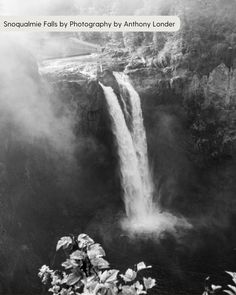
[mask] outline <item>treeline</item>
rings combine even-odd
[[[236,2],[233,0],[222,1],[216,0],[169,0],[165,1],[147,0],[128,1],[120,0],[111,1],[105,0],[98,1],[94,0],[83,0],[74,5],[74,12],[81,14],[92,15],[96,14],[123,15],[179,15],[181,19],[181,30],[177,33],[101,33],[97,32],[85,33],[77,33],[78,37],[84,40],[105,46],[114,45],[118,47],[128,48],[131,51],[135,51],[144,46],[150,46],[152,54],[158,55],[160,63],[165,67],[171,65],[175,67],[179,65],[187,67],[192,71],[197,71],[205,74],[220,62],[224,62],[227,66],[232,67],[234,63],[234,58],[236,50],[236,21],[235,17],[236,9]],[[207,70],[205,66],[207,60]]]

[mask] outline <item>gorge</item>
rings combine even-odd
[[[188,89],[200,91],[204,84],[193,78],[181,88],[181,81],[176,77],[167,82],[149,67],[121,72],[104,70],[92,79],[85,73],[96,74],[98,57],[76,57],[46,61],[38,67],[33,58],[18,49],[19,58],[12,45],[2,61],[4,72],[1,104],[2,122],[1,136],[2,140],[1,158],[2,204],[4,211],[1,217],[2,229],[2,246],[1,259],[14,255],[1,268],[2,279],[8,273],[1,286],[3,292],[22,292],[26,287],[41,290],[34,270],[44,262],[55,263],[53,242],[59,237],[70,233],[86,232],[102,243],[113,263],[124,268],[140,257],[153,266],[153,271],[159,282],[158,291],[167,292],[200,292],[206,273],[216,273],[222,263],[226,269],[231,264],[234,269],[232,247],[234,240],[231,234],[235,228],[228,224],[233,216],[233,194],[235,190],[233,181],[234,164],[226,159],[218,164],[222,168],[215,172],[213,162],[208,162],[209,168],[201,168],[202,156],[193,151],[187,118],[193,118],[194,122],[205,123],[204,118],[183,107],[184,98],[179,96],[180,91],[189,95]],[[227,74],[221,66],[210,75],[209,86],[212,94],[219,80]],[[211,123],[219,120],[214,109],[206,114]],[[213,143],[216,137],[209,128],[209,141]],[[15,244],[19,244],[19,256],[15,250]],[[219,146],[218,142],[212,147],[215,152]],[[14,82],[14,92],[8,92]],[[19,76],[17,68],[24,69]],[[221,248],[225,253],[217,256]]]
[[[0,37],[0,166],[0,294],[42,294],[46,293],[37,276],[38,268],[44,263],[53,268],[58,268],[61,253],[55,254],[55,243],[61,237],[85,233],[103,245],[112,267],[124,270],[138,261],[143,261],[154,268],[147,270],[147,275],[156,278],[157,285],[152,294],[185,295],[203,294],[205,277],[211,276],[213,285],[229,284],[225,270],[236,272],[235,258],[236,184],[235,180],[236,170],[236,74],[235,1],[209,1],[207,8],[202,1],[188,1],[180,5],[168,7],[167,0],[160,14],[178,14],[181,20],[181,30],[175,33],[105,33],[93,32],[77,34],[72,33],[38,36],[31,36],[20,44],[18,39]],[[125,13],[136,11],[137,15],[159,13],[157,1],[146,7],[142,6],[143,1],[132,7],[126,0]],[[110,9],[108,1],[90,1],[96,13],[102,13],[98,6],[105,2],[103,9]],[[121,1],[117,2],[111,13],[118,14]],[[93,13],[81,4],[81,12]]]

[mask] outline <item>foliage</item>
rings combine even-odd
[[[48,266],[44,265],[41,267],[38,274],[43,284],[47,284],[50,288],[48,290],[54,294],[66,295],[85,294],[111,295],[120,294],[128,295],[137,294],[137,295],[146,294],[148,290],[154,287],[156,283],[155,279],[144,277],[142,283],[138,278],[138,273],[144,269],[149,268],[151,266],[146,266],[144,262],[141,262],[136,265],[135,270],[129,268],[124,274],[121,274],[119,270],[114,269],[110,269],[108,261],[104,260],[105,252],[103,248],[86,234],[80,234],[77,238],[68,236],[61,238],[58,242],[56,248],[57,251],[63,249],[67,257],[66,261],[62,263],[63,270],[51,270]]]
[[[207,277],[205,281],[205,289],[203,295],[221,294],[223,294],[236,295],[236,273],[234,272],[230,272],[226,271],[226,273],[230,275],[234,284],[235,285],[228,284],[226,290],[226,287],[222,287],[221,285],[208,284],[208,281],[210,281],[210,277]]]
[[[133,1],[117,0],[112,1],[104,0],[89,0],[89,4],[85,0],[80,0],[75,3],[74,13],[84,15],[162,15],[179,15],[181,20],[181,29],[177,32],[168,34],[159,32],[149,33],[136,32],[120,33],[117,40],[117,34],[110,34],[106,32],[86,32],[78,33],[79,38],[103,46],[118,41],[133,53],[143,47],[148,46],[152,48],[152,52],[150,56],[156,55],[156,65],[162,67],[171,66],[173,70],[180,67],[195,72],[202,74],[208,74],[218,65],[223,62],[230,68],[236,63],[235,55],[236,53],[236,24],[235,20],[236,4],[234,0],[221,1],[217,0],[178,0],[174,1],[168,0],[150,0],[146,1],[138,0]]]

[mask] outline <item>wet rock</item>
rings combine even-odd
[[[185,83],[185,79],[183,77],[177,76],[178,77],[173,77],[175,78],[170,79],[170,85],[171,89],[173,89],[176,94],[180,94],[184,92],[183,91]]]
[[[138,92],[139,94],[144,95],[151,94],[155,94],[157,90],[158,82],[161,79],[163,79],[163,75],[161,71],[156,69],[148,68],[141,68],[143,69],[128,70],[127,73],[131,80],[135,88]]]
[[[118,83],[115,78],[112,72],[113,71],[107,70],[103,71],[99,76],[99,79],[103,85],[112,87],[115,92],[115,93],[119,93],[119,87]]]
[[[236,70],[231,69],[231,70],[224,64],[222,63],[213,70],[210,74],[208,79],[204,76],[201,81],[200,86],[204,90],[205,98],[209,101],[211,101],[218,104],[219,103],[225,105],[235,104],[236,100]]]
[[[210,73],[207,85],[207,89],[208,99],[210,100],[217,101],[217,100],[221,101],[225,104],[229,104],[230,100],[229,90],[230,88],[230,75],[229,68],[223,63],[218,66]]]

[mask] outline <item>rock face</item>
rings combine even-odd
[[[233,68],[229,69],[223,62],[217,66],[207,75],[202,75],[179,67],[173,66],[169,65],[165,67],[149,63],[145,64],[145,60],[137,66],[129,67],[130,57],[125,54],[120,58],[113,59],[106,54],[101,56],[73,58],[56,62],[44,62],[41,67],[41,73],[48,79],[74,81],[82,85],[92,77],[95,79],[99,76],[106,83],[104,73],[111,71],[125,71],[129,76],[136,89],[142,97],[152,97],[156,96],[158,101],[163,101],[161,95],[178,96],[178,102],[192,96],[200,95],[205,97],[206,101],[225,105],[234,104],[236,100],[236,88],[235,84],[236,78],[236,69]],[[113,86],[116,88],[113,81],[112,82]]]
[[[169,77],[165,75],[161,69],[155,69],[145,68],[127,71],[128,74],[138,92],[143,96],[154,95],[158,96],[168,87],[173,93],[173,95],[179,95],[185,98],[189,98],[192,96],[203,96],[208,103],[213,102],[214,104],[231,105],[235,105],[236,101],[236,69],[229,69],[223,62],[211,71],[208,76],[204,75],[201,77],[197,74],[192,74],[180,76],[175,76]]]
[[[236,69],[229,69],[226,65],[222,63],[216,67],[213,71],[209,73],[209,76],[204,75],[200,79],[198,75],[193,75],[188,89],[189,95],[201,95],[205,98],[206,102],[212,102],[215,104],[219,104],[227,106],[231,105],[235,105],[236,101]]]
[[[230,103],[231,97],[231,74],[229,68],[224,65],[225,64],[221,64],[217,67],[210,73],[207,84],[207,90],[206,94],[208,95],[208,99],[211,100],[215,101],[216,100],[221,101],[226,105]]]
[[[128,70],[126,71],[133,83],[135,88],[141,95],[144,94],[148,95],[149,94],[153,94],[154,95],[158,85],[158,81],[162,80],[163,78],[162,72],[155,69],[145,68],[141,68],[143,69]]]
[[[230,100],[230,73],[229,68],[224,65],[225,64],[221,64],[217,67],[210,73],[207,84],[207,95],[209,95],[209,100],[215,99],[222,100],[224,104],[229,104]]]

